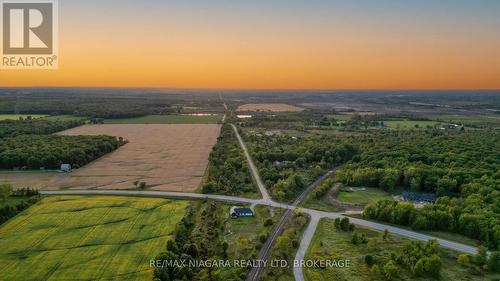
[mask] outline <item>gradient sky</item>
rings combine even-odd
[[[223,1],[115,0],[60,0],[60,53],[58,70],[0,70],[0,86],[90,86],[196,88],[245,88],[398,89],[500,89],[500,0],[442,0],[438,1],[370,0],[313,0],[305,1],[283,0]]]

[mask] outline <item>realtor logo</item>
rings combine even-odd
[[[58,39],[58,13],[57,0],[35,0],[31,1],[11,0],[3,0],[0,2],[2,19],[1,36],[2,40],[1,63],[1,68],[10,69],[55,69],[58,65],[57,53],[58,49],[57,43]]]

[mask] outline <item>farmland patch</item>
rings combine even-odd
[[[71,188],[76,189],[131,189],[136,188],[136,182],[145,182],[147,189],[177,191],[194,191],[200,183],[205,171],[210,153],[217,140],[221,125],[162,125],[115,124],[111,125],[87,125],[61,132],[62,135],[108,135],[126,138],[130,142],[117,150],[83,167],[68,174],[64,174],[49,172],[2,172],[2,181],[10,182],[17,186],[28,186],[36,188],[51,189]]]
[[[45,198],[38,204],[32,207],[0,227],[0,268],[2,268],[2,280],[66,280],[70,279],[87,280],[151,280],[152,270],[149,265],[149,260],[162,251],[166,241],[170,237],[175,226],[182,217],[187,203],[183,201],[173,201],[165,199],[114,197],[57,196]]]

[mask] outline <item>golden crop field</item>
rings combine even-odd
[[[0,171],[0,181],[10,182],[17,187],[29,186],[33,188],[44,189],[135,189],[134,181],[145,181],[149,189],[167,191],[193,192],[198,188],[205,173],[210,153],[220,133],[221,125],[217,124],[106,124],[104,125],[85,125],[58,133],[58,134],[75,136],[82,135],[107,135],[127,138],[128,143],[117,150],[94,161],[85,166],[70,173],[65,173],[33,171],[22,172],[10,171]]]
[[[56,196],[46,198],[0,227],[0,280],[152,280],[152,270],[148,262],[163,250],[176,224],[183,216],[187,202],[157,198],[115,197]]]

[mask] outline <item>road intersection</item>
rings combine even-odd
[[[310,221],[304,233],[300,244],[296,254],[295,260],[304,260],[306,254],[320,220],[323,219],[333,219],[347,217],[344,213],[322,211],[306,208],[298,207],[298,204],[287,204],[274,201],[269,195],[265,187],[249,153],[236,127],[232,123],[231,125],[243,150],[252,174],[262,196],[262,199],[254,199],[224,195],[193,193],[158,191],[120,190],[65,190],[39,191],[43,195],[93,195],[126,196],[161,197],[169,198],[207,200],[220,201],[230,203],[256,205],[261,205],[306,213],[310,216]],[[351,223],[355,225],[380,231],[388,230],[390,233],[411,239],[422,241],[437,240],[442,247],[469,254],[477,254],[477,248],[467,245],[416,232],[406,229],[361,219],[349,217]],[[301,266],[293,269],[295,280],[300,281],[305,281]]]

